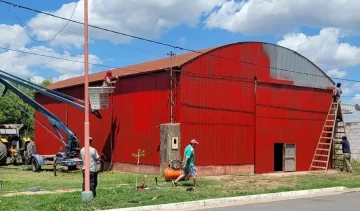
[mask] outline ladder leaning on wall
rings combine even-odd
[[[345,129],[345,124],[343,120],[341,109],[340,102],[332,102],[330,107],[316,148],[313,157],[310,167],[309,171],[316,170],[322,170],[327,171],[331,154],[333,154],[333,168],[341,168],[342,162],[338,162],[342,159],[342,153],[341,148],[338,147],[342,144],[335,144],[334,141],[340,141],[342,136],[346,136]]]

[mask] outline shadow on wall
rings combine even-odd
[[[112,164],[114,150],[116,142],[117,135],[120,129],[120,125],[117,124],[117,116],[112,122],[111,129],[108,135],[102,151],[104,163],[103,171],[111,171],[113,167]]]

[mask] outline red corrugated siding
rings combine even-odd
[[[114,120],[117,119],[117,124],[118,129],[115,142],[116,143],[114,157],[115,162],[130,163],[136,163],[137,160],[131,154],[136,153],[138,149],[145,149],[145,158],[141,159],[141,164],[160,165],[160,159],[159,149],[160,145],[160,130],[158,125],[169,122],[170,117],[169,112],[169,107],[168,103],[170,80],[168,73],[160,73],[129,78],[120,81],[116,90],[117,94],[114,101]]]
[[[302,88],[298,87],[280,86],[268,84],[262,84],[258,86],[257,93],[256,124],[256,154],[255,169],[256,173],[274,172],[274,143],[292,143],[296,144],[296,171],[304,171],[308,170],[323,126],[331,100],[331,93],[324,91]]]
[[[229,165],[254,164],[254,117],[255,103],[254,92],[254,83],[252,79],[255,75],[252,68],[247,64],[218,58],[210,56],[204,56],[195,60],[182,68],[182,72],[180,78],[180,94],[181,98],[177,104],[181,124],[182,140],[182,150],[184,150],[190,139],[194,138],[198,140],[200,144],[196,151],[196,165]],[[253,52],[241,49],[240,45],[235,45],[214,51],[212,54],[237,60],[241,59],[249,60],[256,59],[256,52]],[[240,78],[250,78],[250,80],[244,80]]]
[[[169,93],[168,89],[170,84],[168,74],[164,72],[162,73],[150,74],[131,78],[121,79],[116,89],[116,94],[110,100],[110,108],[101,111],[102,119],[98,119],[90,114],[90,135],[94,140],[93,145],[100,153],[104,153],[107,158],[111,158],[111,149],[114,149],[113,162],[136,163],[136,159],[131,155],[137,152],[137,149],[145,149],[146,157],[141,162],[144,164],[159,165],[159,154],[158,149],[160,142],[160,132],[158,126],[169,121],[169,106],[167,100]],[[83,147],[84,133],[84,112],[74,107],[51,100],[52,103],[48,103],[50,99],[40,95],[35,98],[64,122],[66,122],[66,114],[65,105],[67,108],[67,117],[68,127],[77,135]],[[61,144],[51,135],[45,132],[39,124],[35,124],[35,137],[38,153],[45,154],[53,154],[59,151]],[[83,86],[61,91],[77,98],[83,99]],[[49,125],[47,120],[40,114],[36,112],[36,118],[41,120]],[[111,134],[111,124],[113,124],[113,133]],[[111,110],[113,113],[111,122]]]
[[[200,142],[196,156],[197,165],[226,165],[256,164],[256,173],[273,172],[273,142],[297,143],[297,170],[308,170],[324,121],[331,99],[331,92],[317,89],[310,89],[291,86],[293,82],[270,78],[269,68],[270,64],[269,58],[264,52],[261,43],[246,43],[223,48],[210,53],[238,61],[234,61],[208,56],[203,56],[183,67],[180,79],[181,98],[177,103],[179,119],[182,124],[182,141],[187,144],[190,139],[195,138]],[[259,82],[287,84],[286,89],[277,85],[257,85],[256,128],[256,134],[254,138],[255,104],[254,81],[241,81],[240,78],[247,78],[251,79],[256,76]],[[239,60],[262,65],[258,66],[246,63],[240,63]],[[211,75],[230,76],[226,78],[218,76],[214,78]],[[254,163],[254,151],[257,156]],[[182,150],[187,146],[183,143]],[[256,138],[256,153],[254,148]]]
[[[264,53],[262,43],[242,43],[217,49],[211,53],[237,61],[233,61],[209,56],[202,56],[183,66],[181,72],[176,74],[179,82],[174,91],[174,98],[175,102],[174,111],[175,122],[180,122],[182,139],[181,154],[191,138],[195,138],[201,143],[196,151],[196,164],[201,166],[208,165],[232,165],[255,164],[256,173],[273,172],[273,143],[296,143],[297,163],[297,170],[308,170],[331,100],[331,91],[298,87],[293,86],[293,81],[278,80],[270,78],[269,70],[270,62],[268,56]],[[94,146],[108,157],[111,157],[111,136],[115,138],[113,143],[114,152],[113,162],[128,163],[136,163],[136,159],[131,155],[139,149],[145,149],[146,155],[140,163],[152,165],[159,165],[159,151],[160,137],[159,124],[170,122],[169,87],[170,83],[168,73],[160,72],[121,79],[117,86],[113,104],[109,109],[101,111],[104,119],[100,120],[90,117],[91,136],[95,139]],[[47,154],[57,152],[60,145],[58,141],[36,124],[35,138],[39,152]],[[83,132],[84,112],[67,105],[68,125],[83,142]],[[60,103],[50,102],[45,106],[65,121],[66,113],[65,106]],[[83,94],[83,87],[64,90],[65,93],[82,98]],[[253,79],[256,75],[259,82],[256,88],[256,93]],[[238,62],[239,60],[263,65],[259,66]],[[43,104],[47,102],[44,97],[37,97]],[[113,126],[112,135],[110,135],[112,121]]]
[[[64,146],[59,139],[56,138],[57,136],[55,131],[50,124],[47,118],[46,118],[41,114],[35,111],[35,119],[38,121],[35,121],[35,128],[34,139],[36,146],[37,153],[42,154],[54,154],[59,151],[61,146]],[[65,107],[57,102],[53,100],[40,95],[36,95],[36,101],[45,106],[47,109],[64,122],[66,122],[66,116]],[[61,132],[61,133],[66,141],[66,135]],[[62,148],[65,150],[65,147]]]

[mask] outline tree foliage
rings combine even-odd
[[[20,135],[29,137],[33,139],[34,133],[34,109],[23,101],[23,100],[13,93],[8,90],[5,96],[0,98],[0,124],[24,124],[20,131]],[[20,86],[17,84],[11,83],[17,88],[28,96],[34,99],[34,90],[33,90]],[[51,78],[43,80],[39,85],[43,87],[47,87],[53,83],[53,80]],[[2,94],[4,87],[2,84],[0,89]],[[33,80],[29,79],[29,81],[34,82]]]

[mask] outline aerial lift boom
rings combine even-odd
[[[70,100],[82,101],[73,97],[51,90],[45,88],[34,84],[30,82],[0,70],[0,83],[4,85],[5,88],[2,95],[4,96],[9,89],[11,91],[36,110],[47,118],[56,132],[62,142],[65,144],[66,148],[65,152],[59,152],[54,156],[45,156],[37,155],[34,148],[31,157],[29,157],[27,163],[33,165],[33,170],[35,171],[40,170],[41,166],[44,165],[46,160],[51,160],[54,165],[58,164],[66,166],[73,169],[77,165],[81,165],[83,164],[82,160],[78,158],[80,150],[80,145],[79,141],[76,136],[61,120],[48,110],[37,102],[22,92],[9,82],[8,81],[12,82],[36,91],[44,95],[55,99],[60,101],[71,105],[84,111],[84,106]],[[102,118],[100,114],[97,110],[92,110],[88,111],[93,114],[98,118]],[[67,142],[65,143],[64,139],[60,133],[59,129],[63,131],[67,136]]]
[[[75,102],[71,101],[72,100],[78,101],[79,102],[83,103],[85,102],[81,100],[57,91],[48,89],[44,87],[35,84],[23,79],[16,76],[10,74],[4,71],[0,70],[0,78],[7,80],[25,87],[31,89],[32,89],[44,95],[60,101],[64,103],[66,103],[75,107],[82,110],[85,110],[84,106]],[[89,112],[93,114],[98,118],[101,119],[101,117],[100,113],[96,110],[90,109]]]

